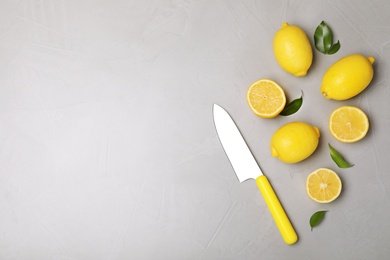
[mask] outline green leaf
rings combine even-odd
[[[330,145],[330,143],[328,143],[328,144],[330,151],[330,155],[334,162],[337,164],[339,168],[349,168],[353,166],[353,164],[351,164],[346,161],[345,160],[341,154]]]
[[[313,214],[310,219],[310,225],[312,231],[313,229],[313,228],[317,226],[323,219],[327,210],[321,210],[323,211],[318,211]]]
[[[324,54],[333,54],[337,52],[340,48],[340,44],[339,41],[335,44],[333,44],[333,34],[331,30],[328,26],[323,20],[318,26],[315,31],[314,36],[315,45],[317,50]]]
[[[333,39],[333,35],[329,27],[322,21],[318,26],[315,31],[314,37],[315,41],[315,45],[317,49],[318,50],[323,53],[326,54],[329,49],[331,48]]]
[[[335,44],[334,44],[328,52],[328,54],[333,54],[337,52],[340,48],[340,43],[339,41]]]
[[[302,104],[303,100],[303,93],[301,90],[301,97],[296,99],[292,101],[288,104],[287,104],[283,110],[279,115],[286,116],[296,113],[300,108]]]

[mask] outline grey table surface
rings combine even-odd
[[[190,0],[130,1],[1,0],[0,5],[0,259],[388,259],[390,252],[390,192],[389,83],[387,76],[390,72],[390,1],[298,1],[244,0],[194,1]],[[270,180],[298,233],[299,241],[290,247],[284,243],[253,179],[239,183],[217,137],[212,116],[213,103],[223,106],[234,118],[258,162]],[[341,44],[340,52],[325,56],[313,48],[314,60],[307,77],[297,78],[283,71],[277,64],[272,51],[273,36],[284,21],[303,27],[312,42],[315,28],[322,20],[328,23]],[[324,72],[335,61],[354,52],[375,57],[375,76],[369,87],[361,95],[346,101],[330,101],[323,98],[319,90]],[[294,165],[284,164],[270,155],[269,142],[274,130],[291,121],[304,121],[319,127],[321,134],[319,149],[309,159]],[[304,95],[303,106],[297,114],[268,120],[256,117],[250,110],[244,97],[249,84],[261,78],[271,78],[284,87],[289,100]],[[344,144],[335,140],[326,128],[330,111],[341,105],[354,105],[363,109],[370,118],[371,128],[365,139],[353,144]],[[327,167],[338,172],[344,184],[342,195],[334,202],[324,205],[313,202],[306,194],[305,181],[309,173],[320,167]],[[329,142],[355,165],[349,169],[338,169],[329,156]],[[316,210],[329,210],[324,221],[311,232],[308,219]]]

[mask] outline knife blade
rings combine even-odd
[[[240,132],[233,120],[230,116],[223,108],[214,103],[213,110],[214,121],[217,133],[223,148],[240,182],[254,178],[258,187],[266,203],[277,226],[284,240],[288,244],[293,244],[299,239],[288,217],[283,208],[268,179],[261,170]]]

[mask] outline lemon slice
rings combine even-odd
[[[251,110],[258,116],[264,118],[271,118],[275,117],[284,109],[286,102],[286,97],[283,89],[275,82],[271,80],[267,79],[260,79],[252,84],[247,91],[247,95],[246,96],[248,104]]]
[[[338,175],[333,171],[329,169],[325,168],[320,168],[311,173],[307,178],[306,187],[307,193],[310,198],[319,203],[328,203],[333,201],[340,195],[342,188],[342,183]]]
[[[369,129],[369,123],[367,115],[360,109],[356,107],[352,106],[342,106],[332,111],[329,121],[329,128],[331,135],[339,141],[346,143],[350,143],[358,141],[365,137]]]

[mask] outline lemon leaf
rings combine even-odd
[[[330,143],[328,143],[328,144],[330,151],[330,155],[333,160],[337,165],[340,168],[349,168],[353,166],[353,164],[348,163],[339,152],[330,145]]]
[[[279,115],[286,116],[296,113],[300,108],[303,102],[303,93],[302,91],[301,97],[296,99],[292,101],[288,104],[285,107]]]
[[[335,44],[333,44],[333,34],[331,30],[327,24],[323,21],[318,26],[315,31],[314,36],[315,45],[317,50],[324,54],[333,54],[337,52],[340,48],[340,44],[339,41]]]
[[[327,54],[333,54],[337,52],[340,48],[340,43],[339,41],[331,47]]]
[[[318,26],[315,31],[314,37],[315,41],[315,45],[317,49],[318,50],[323,53],[326,54],[329,49],[331,48],[333,39],[333,35],[332,32],[328,26],[322,21]]]
[[[323,219],[327,210],[320,210],[322,211],[318,211],[313,214],[310,219],[310,224],[311,230],[312,232],[313,228],[317,226]]]

